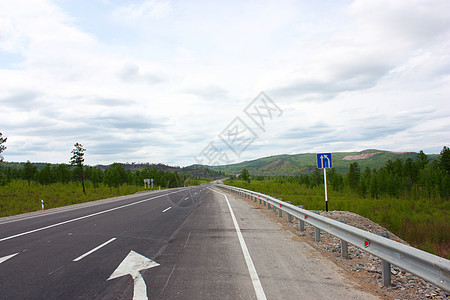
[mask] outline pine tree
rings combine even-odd
[[[26,181],[27,180],[29,187],[31,182],[37,172],[37,168],[29,161],[27,161],[24,166],[24,168],[22,171],[22,179],[23,177]]]
[[[80,172],[83,190],[83,193],[86,194],[84,181],[83,170],[84,157],[84,153],[86,150],[81,144],[77,143],[73,145],[75,147],[71,152],[73,155],[70,160],[71,165],[76,165]]]
[[[6,141],[7,139],[5,136],[3,139],[2,134],[0,131],[0,163],[3,161],[3,156],[1,154],[4,150],[6,150],[7,147],[3,145]]]
[[[448,174],[450,174],[450,150],[448,147],[444,146],[440,153],[439,160],[439,164],[440,168],[444,170]]]

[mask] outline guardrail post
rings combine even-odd
[[[382,276],[383,286],[390,286],[391,284],[391,264],[383,260],[382,261]]]
[[[299,229],[301,232],[305,231],[305,222],[303,220],[299,220]]]
[[[341,239],[341,256],[346,259],[348,259],[348,243],[345,241]],[[341,222],[345,224],[346,224],[346,219],[344,218],[340,218],[342,219],[337,219],[337,221]]]
[[[388,262],[384,260],[382,260],[382,276],[383,286],[390,286],[391,284],[391,264]],[[389,232],[383,232],[379,234],[379,235],[389,239],[390,237],[390,236]]]
[[[280,206],[279,211],[279,217],[282,218],[282,210]]]
[[[288,213],[287,212],[288,218],[288,222],[291,223],[292,223],[292,215]],[[286,201],[287,203],[292,204],[291,201]]]
[[[276,208],[273,204],[272,206],[273,212],[276,212]]]
[[[320,229],[316,227],[315,228],[315,240],[316,242],[320,242]],[[315,211],[313,212],[317,214],[320,215],[320,212],[319,211]]]
[[[320,229],[316,227],[315,228],[315,240],[316,242],[320,242]]]
[[[302,219],[298,219],[299,221],[299,229],[301,232],[305,231],[305,223]],[[302,209],[303,209],[303,205],[295,205],[298,207]]]

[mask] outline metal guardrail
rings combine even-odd
[[[340,239],[342,243],[342,256],[347,257],[347,242],[379,258],[383,261],[382,275],[384,285],[391,285],[391,264],[395,265],[431,283],[448,292],[450,291],[450,261],[446,259],[406,245],[390,240],[386,238],[320,215],[312,211],[306,210],[271,196],[248,190],[220,184],[215,185],[219,187],[255,201],[259,200],[260,204],[266,205],[274,210],[278,209],[281,217],[283,211],[287,213],[290,221],[292,217],[298,218],[300,230],[304,230],[304,222],[305,222],[315,227],[316,242],[320,240],[320,230],[325,231]]]

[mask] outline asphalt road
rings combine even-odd
[[[158,299],[307,299],[327,298],[366,299],[372,297],[344,278],[336,267],[322,258],[312,257],[308,246],[300,244],[244,201],[206,185],[150,192],[96,203],[66,208],[42,214],[0,219],[0,299],[131,299],[135,297]]]

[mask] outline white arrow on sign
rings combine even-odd
[[[323,161],[325,160],[323,160],[324,158],[327,159],[328,163],[327,165],[329,168],[330,164],[330,160],[327,155],[322,155],[320,156],[321,160],[321,163],[322,167],[325,167]]]
[[[120,264],[107,280],[111,280],[117,278],[127,275],[131,275],[134,281],[134,288],[133,299],[148,299],[147,294],[147,288],[144,280],[139,271],[143,270],[159,266],[159,264],[136,252],[131,250],[127,256]]]

